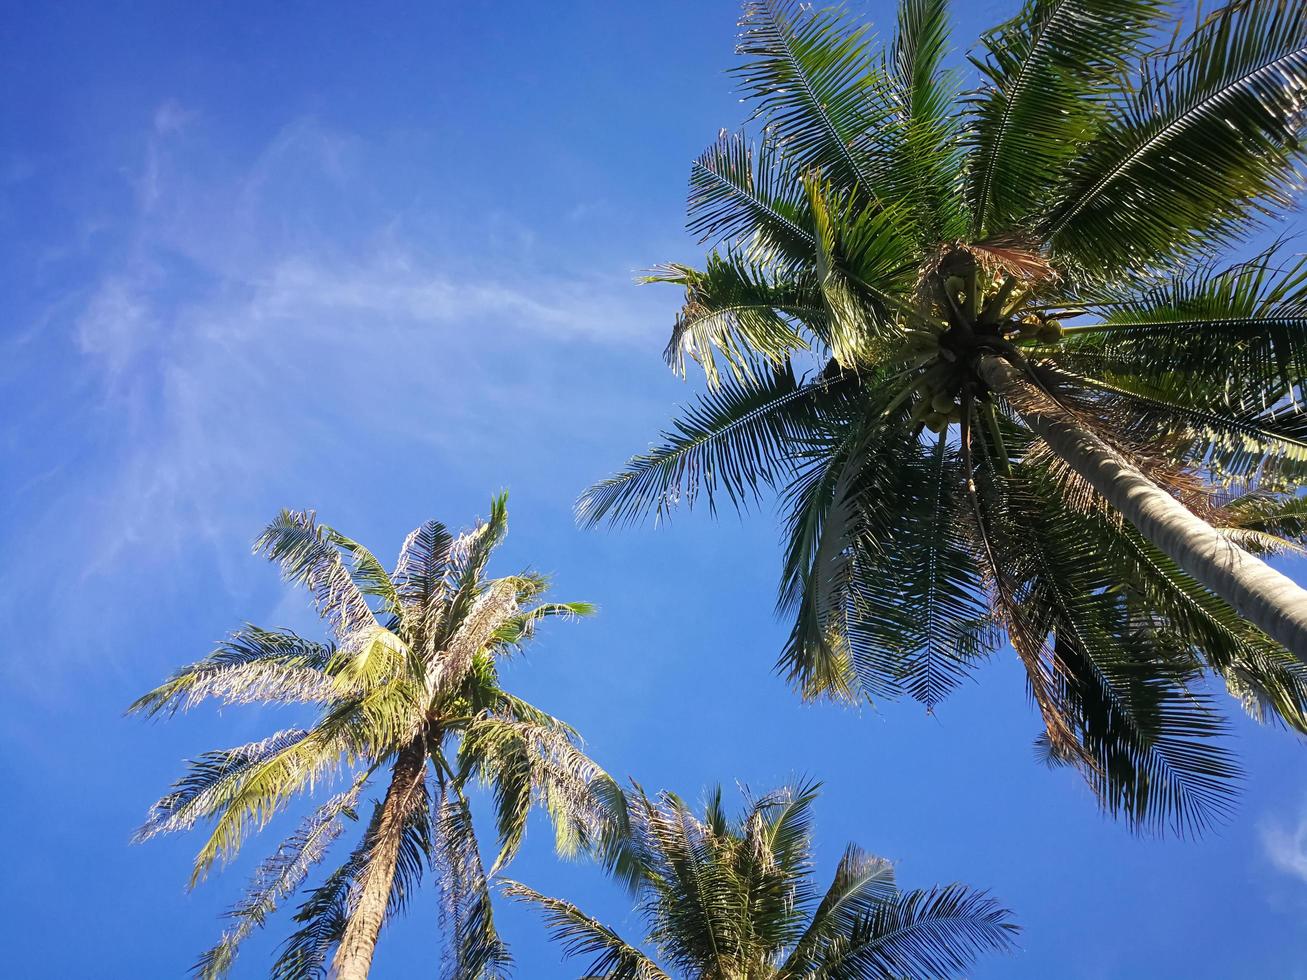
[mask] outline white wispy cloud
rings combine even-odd
[[[1264,821],[1260,827],[1260,834],[1264,855],[1277,870],[1297,878],[1307,885],[1307,805],[1303,806],[1295,820],[1271,819]]]
[[[81,298],[41,327],[42,336],[65,332],[80,362],[76,391],[48,391],[85,441],[40,480],[21,481],[14,504],[32,513],[14,547],[28,562],[29,581],[40,583],[75,541],[78,576],[130,586],[117,570],[125,564],[172,561],[207,543],[218,554],[249,541],[271,505],[308,506],[371,480],[416,479],[413,473],[393,472],[401,444],[418,448],[425,472],[485,468],[488,491],[504,480],[493,460],[546,459],[555,437],[579,416],[593,421],[593,393],[580,389],[572,362],[599,349],[649,360],[668,317],[668,297],[633,288],[629,264],[608,256],[569,268],[564,256],[540,256],[535,233],[504,234],[512,222],[498,215],[483,238],[416,234],[369,179],[364,146],[309,119],[290,123],[241,170],[213,172],[203,118],[175,103],[163,104],[147,131],[132,213],[121,218],[93,276],[69,292]],[[573,494],[592,473],[573,476],[539,464],[540,480],[557,479]],[[14,607],[30,599],[18,587],[3,599]],[[30,432],[50,406],[31,405]]]

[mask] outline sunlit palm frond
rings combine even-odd
[[[507,493],[501,493],[491,499],[488,518],[478,521],[474,528],[459,535],[452,543],[447,568],[447,582],[450,593],[446,615],[447,631],[451,632],[459,626],[467,610],[480,596],[485,570],[492,552],[502,543],[508,532]]]
[[[415,528],[405,539],[394,571],[391,576],[404,613],[404,619],[415,627],[420,635],[412,637],[424,659],[432,655],[445,610],[444,598],[447,586],[448,565],[454,540],[447,528],[438,521],[427,521]]]
[[[298,829],[278,847],[277,851],[258,866],[247,893],[227,914],[235,923],[224,932],[218,944],[206,951],[192,969],[193,974],[202,980],[217,980],[227,975],[233,964],[241,942],[256,929],[261,928],[281,903],[298,889],[313,866],[322,860],[328,847],[342,832],[342,817],[352,817],[362,783],[360,778],[351,789],[330,799],[303,821]]]
[[[589,526],[605,521],[616,524],[637,522],[651,511],[664,520],[678,503],[692,506],[700,495],[706,496],[710,510],[715,510],[717,498],[724,496],[737,507],[747,506],[766,487],[774,486],[792,468],[785,455],[790,436],[800,437],[821,394],[841,385],[842,379],[801,381],[789,366],[754,382],[724,379],[719,390],[707,392],[674,423],[675,429],[663,433],[663,444],[631,459],[623,472],[592,487],[583,494],[577,506],[578,521]]]
[[[551,718],[545,723],[508,717],[481,716],[464,728],[459,754],[462,770],[476,774],[494,793],[500,850],[494,869],[509,863],[525,838],[527,814],[533,803],[541,804],[554,823],[557,851],[567,855],[594,842],[600,825],[590,786],[603,775],[602,770],[578,748],[571,728]]]
[[[1307,382],[1307,258],[1281,262],[1274,249],[1247,262],[1221,269],[1204,265],[1196,270],[1142,286],[1103,287],[1083,304],[1086,310],[1101,317],[1098,323],[1072,326],[1066,341],[1051,353],[1054,360],[1102,372],[1109,377],[1126,377],[1164,387],[1174,387],[1178,379],[1212,403],[1269,409],[1290,398]]]
[[[684,377],[687,355],[701,365],[710,386],[717,386],[720,377],[718,361],[736,377],[753,378],[761,365],[780,365],[792,352],[810,349],[802,323],[824,319],[827,313],[814,282],[773,278],[765,268],[733,252],[724,256],[713,252],[702,271],[678,264],[658,269],[644,281],[671,283],[685,287],[686,299],[664,354],[670,366]]]
[[[553,941],[559,943],[566,957],[592,957],[585,971],[586,977],[602,977],[608,980],[668,980],[667,975],[643,952],[627,943],[611,928],[588,916],[572,903],[546,896],[518,882],[508,881],[503,886],[503,893],[512,899],[537,906],[542,910]]]
[[[779,265],[800,265],[809,259],[815,244],[806,197],[793,165],[783,157],[774,141],[765,137],[755,148],[742,136],[723,133],[692,164],[688,205],[688,229],[705,243],[731,243],[732,251],[743,250],[755,261],[766,260]]]
[[[1307,85],[1307,9],[1297,2],[1236,0],[1212,13],[1171,49],[1150,60],[1137,87],[1113,106],[1112,117],[1077,153],[1068,187],[1043,226],[1055,255],[1100,273],[1131,268],[1157,268],[1175,255],[1210,250],[1248,229],[1266,209],[1289,208],[1296,183]]]
[[[432,837],[438,842],[434,864],[439,876],[442,900],[441,915],[451,934],[443,974],[446,980],[492,980],[505,974],[512,962],[508,949],[497,932],[486,874],[482,864],[471,813],[467,800],[455,785],[447,790],[434,811],[435,825]]]
[[[613,794],[625,818],[619,822],[628,860],[626,868],[608,867],[632,887],[645,928],[644,943],[665,966],[574,905],[513,882],[504,889],[509,896],[539,907],[566,955],[592,957],[586,977],[622,977],[641,980],[671,976],[809,978],[928,978],[959,975],[980,953],[1009,950],[1017,931],[1008,912],[986,895],[957,885],[904,895],[895,886],[892,865],[851,846],[846,851],[830,887],[820,899],[812,885],[812,808],[818,784],[807,782],[751,798],[736,817],[725,812],[719,788],[709,793],[701,818],[669,791],[651,798],[636,786],[630,794]]]
[[[884,165],[875,142],[884,108],[884,78],[868,52],[869,33],[838,10],[812,11],[808,5],[790,0],[751,0],[744,5],[738,51],[746,61],[732,70],[745,98],[754,104],[754,113],[781,144],[794,173],[820,170],[849,190],[857,184],[865,201],[877,194],[879,168]]]
[[[1136,54],[1162,4],[1155,0],[1027,0],[1018,16],[982,36],[983,54],[971,57],[984,82],[973,98],[970,143],[969,195],[973,238],[1028,231],[1059,182],[1078,146],[1095,132],[1102,118],[1104,87],[1110,92],[1127,61]]]
[[[326,672],[335,651],[334,646],[304,639],[287,630],[267,630],[248,624],[225,639],[207,658],[179,669],[163,684],[139,698],[127,711],[152,716],[186,711],[209,697],[227,704],[248,703],[331,703],[340,693]]]
[[[943,978],[962,976],[979,954],[1012,951],[1017,929],[1010,921],[1010,913],[986,893],[955,884],[932,889],[907,892],[885,901],[850,934],[831,942],[819,967],[811,975],[822,980],[879,980],[890,977],[920,977]]]
[[[1278,489],[1307,477],[1307,406],[1291,401],[1272,406],[1227,401],[1230,392],[1189,384],[1183,375],[1144,382],[1103,371],[1108,380],[1080,375],[1071,377],[1082,392],[1106,394],[1132,421],[1134,446],[1146,445],[1151,437],[1155,446],[1170,450],[1184,463],[1205,468],[1215,480],[1257,484],[1267,489]]]
[[[538,604],[509,617],[491,634],[490,643],[500,652],[507,652],[507,648],[517,648],[533,637],[541,622],[551,618],[576,619],[594,615],[597,610],[596,604],[580,601],[548,602]]]
[[[787,956],[778,973],[778,980],[809,976],[819,965],[830,946],[853,934],[867,918],[875,914],[882,902],[896,898],[898,894],[892,862],[869,854],[851,843],[845,850],[831,884],[812,913],[806,929]]]
[[[825,309],[825,316],[808,324],[819,335],[825,347],[840,366],[851,369],[870,362],[884,338],[898,336],[900,328],[892,315],[916,286],[912,241],[903,221],[906,211],[903,205],[870,207],[860,202],[856,194],[842,190],[815,170],[804,177],[816,235],[814,266],[816,285]]]
[[[366,849],[361,844],[341,866],[334,871],[319,885],[311,890],[294,917],[294,921],[301,924],[281,945],[270,974],[272,980],[324,980],[331,952],[342,936],[352,908],[351,898],[358,877],[366,863]]]
[[[177,781],[170,792],[150,807],[146,821],[136,833],[136,840],[146,840],[159,834],[192,828],[198,820],[211,814],[244,778],[259,765],[302,743],[309,733],[304,730],[294,729],[279,732],[268,738],[231,749],[208,752],[190,761],[188,773]]]
[[[365,577],[356,580],[353,568],[342,557],[343,546],[337,543],[337,532],[318,522],[314,513],[284,510],[264,530],[256,541],[255,550],[281,566],[288,580],[306,586],[313,593],[319,612],[327,620],[340,646],[347,646],[354,636],[377,625],[377,620],[367,598],[370,586]]]
[[[960,79],[956,71],[942,67],[951,47],[947,0],[903,0],[899,6],[897,32],[884,68],[891,111],[884,123],[889,144],[889,162],[881,179],[884,196],[905,209],[905,217],[916,225],[915,244],[924,251],[966,235],[968,218],[961,180],[965,148],[958,102]]]

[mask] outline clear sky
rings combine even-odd
[[[127,703],[243,621],[317,630],[306,601],[248,551],[258,528],[282,506],[311,509],[390,560],[409,528],[430,517],[463,526],[508,487],[512,527],[499,570],[530,564],[555,575],[559,597],[596,600],[597,619],[552,626],[506,679],[531,700],[576,725],[607,769],[696,799],[714,781],[767,789],[801,773],[826,780],[816,828],[823,877],[847,840],[894,859],[906,886],[958,880],[992,889],[1023,923],[1022,953],[981,963],[976,978],[1307,977],[1307,754],[1299,738],[1237,720],[1234,737],[1248,771],[1240,806],[1227,827],[1199,841],[1140,839],[1102,817],[1077,775],[1041,768],[1031,747],[1039,725],[1008,650],[930,717],[909,703],[854,710],[800,705],[770,670],[785,631],[771,613],[779,560],[775,514],[680,514],[669,528],[584,533],[570,516],[576,493],[644,445],[694,388],[671,377],[659,358],[679,297],[632,281],[650,264],[702,254],[681,227],[688,163],[719,131],[743,120],[728,78],[737,9],[731,1],[464,3],[6,3],[0,26],[0,514],[0,657],[4,974],[13,977],[177,977],[214,938],[252,863],[279,839],[268,832],[237,863],[190,894],[184,888],[197,837],[128,844],[146,809],[196,752],[258,738],[295,721],[293,711],[207,709],[162,725],[121,717]],[[590,865],[557,863],[538,824],[512,876],[576,901],[636,939],[639,927],[620,894]],[[382,936],[377,976],[434,975],[437,943],[433,892]],[[526,909],[504,908],[501,919],[524,978],[575,976]],[[263,976],[287,923],[282,917],[243,950],[235,975]],[[961,4],[961,43],[1012,12],[1009,2]],[[878,0],[854,7],[887,26],[893,8]]]

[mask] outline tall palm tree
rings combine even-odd
[[[311,705],[317,716],[307,728],[282,731],[262,741],[204,754],[152,809],[138,836],[143,839],[212,821],[211,830],[194,863],[192,886],[218,861],[234,857],[248,833],[263,827],[295,797],[347,774],[347,788],[322,804],[257,868],[247,895],[229,912],[233,923],[194,968],[205,979],[227,974],[241,941],[297,890],[354,813],[369,782],[379,780],[385,792],[346,861],[308,892],[271,974],[279,980],[322,976],[334,947],[331,975],[339,980],[359,980],[367,975],[382,923],[403,909],[429,866],[438,872],[450,937],[450,978],[498,977],[509,958],[497,931],[465,789],[475,779],[493,792],[500,867],[518,851],[532,803],[542,803],[553,819],[560,852],[588,845],[595,825],[591,785],[608,778],[578,749],[573,729],[501,688],[496,663],[526,642],[545,617],[587,615],[589,604],[544,602],[547,580],[533,572],[487,579],[487,561],[507,531],[506,497],[493,499],[489,519],[456,537],[432,520],[408,535],[390,574],[366,548],[306,513],[284,511],[262,532],[255,549],[281,565],[288,580],[307,586],[335,641],[328,644],[247,624],[205,659],[181,669],[130,708],[151,716],[189,709],[202,701]]]
[[[1292,204],[1307,94],[1307,7],[1302,0],[1237,0],[1168,35],[1159,0],[1028,0],[1017,16],[982,36],[970,79],[945,61],[950,45],[945,0],[903,0],[893,43],[876,55],[867,32],[838,11],[811,12],[805,4],[763,0],[746,3],[735,75],[761,126],[756,143],[725,134],[692,165],[689,227],[715,246],[702,266],[667,265],[649,278],[686,290],[666,356],[679,371],[691,357],[703,365],[709,390],[656,446],[581,498],[581,520],[625,522],[701,497],[747,507],[767,487],[782,492],[788,539],[779,605],[796,623],[779,665],[806,697],[913,694],[931,708],[1007,636],[1024,666],[1050,759],[1083,769],[1106,807],[1143,826],[1199,829],[1226,807],[1237,766],[1216,740],[1225,724],[1200,682],[1215,673],[1252,712],[1307,732],[1307,592],[1257,557],[1298,547],[1307,519],[1307,416],[1299,402],[1307,366],[1307,263],[1286,257],[1280,243],[1235,261],[1241,242]]]
[[[612,871],[631,889],[648,932],[644,939],[668,969],[570,902],[545,896],[520,883],[506,883],[505,893],[540,908],[567,956],[593,957],[585,977],[615,980],[666,980],[670,975],[698,980],[858,980],[950,977],[967,970],[979,953],[1011,950],[1018,930],[1007,911],[986,894],[959,884],[903,893],[897,888],[892,864],[849,845],[828,888],[822,894],[813,881],[811,810],[818,786],[806,784],[751,800],[742,815],[732,822],[723,810],[720,789],[709,800],[701,820],[676,796],[664,792],[653,801],[637,788],[631,796],[613,792],[615,827],[608,854]]]

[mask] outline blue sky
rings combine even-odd
[[[767,789],[801,773],[826,780],[817,818],[820,871],[828,875],[847,840],[894,859],[906,886],[958,880],[989,888],[1014,909],[1025,930],[1017,956],[982,962],[975,977],[1307,977],[1307,766],[1299,738],[1236,720],[1235,741],[1248,770],[1239,810],[1225,828],[1199,841],[1143,840],[1100,816],[1078,777],[1038,766],[1031,745],[1038,728],[1012,655],[1001,653],[932,717],[908,703],[859,711],[799,704],[770,670],[784,632],[771,613],[778,559],[775,514],[680,514],[670,527],[615,533],[576,530],[570,508],[578,491],[647,443],[693,387],[670,377],[659,355],[678,302],[675,292],[631,284],[648,265],[701,254],[681,227],[688,160],[743,113],[722,70],[730,64],[737,8],[730,2],[528,4],[469,1],[457,4],[12,4],[0,29],[7,84],[0,93],[0,442],[3,453],[0,764],[9,800],[0,817],[7,852],[0,892],[13,977],[178,976],[212,940],[252,861],[277,838],[255,839],[242,860],[191,894],[184,890],[194,837],[129,846],[131,832],[189,755],[266,735],[292,719],[278,710],[199,711],[162,726],[121,717],[129,701],[243,621],[316,630],[306,602],[248,550],[257,529],[283,505],[309,509],[390,557],[409,528],[428,517],[465,525],[508,487],[512,528],[500,569],[530,565],[555,574],[559,597],[596,600],[597,619],[552,627],[507,677],[529,699],[575,724],[606,768],[695,798],[715,781]],[[512,875],[570,898],[637,939],[638,921],[594,867],[556,862],[538,825]],[[377,976],[434,974],[436,910],[430,893],[384,934]],[[522,977],[574,977],[529,912],[502,910]],[[235,975],[262,976],[284,928],[282,919],[244,949]],[[964,44],[1012,9],[1009,3],[966,4],[959,35]],[[887,25],[893,9],[878,0],[854,8]]]

